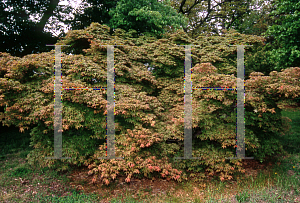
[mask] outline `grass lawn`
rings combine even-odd
[[[155,179],[133,179],[130,184],[124,183],[125,177],[120,177],[118,181],[108,186],[91,184],[93,178],[87,175],[88,170],[84,167],[78,168],[74,168],[66,173],[58,173],[48,168],[32,167],[27,163],[26,158],[31,149],[28,147],[30,140],[29,132],[21,133],[15,128],[3,128],[1,131],[0,142],[0,202],[94,202],[209,202],[300,202],[300,110],[296,112],[285,110],[282,115],[292,119],[292,128],[289,134],[280,138],[284,147],[289,154],[287,157],[281,157],[276,163],[273,158],[268,162],[262,164],[253,160],[243,160],[246,170],[246,174],[238,174],[233,180],[220,182],[215,178],[208,179],[205,187],[201,187],[197,184],[192,182],[178,183],[174,181],[170,181]]]

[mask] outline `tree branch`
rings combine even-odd
[[[39,23],[36,24],[36,30],[39,32],[43,32],[45,26],[51,16],[53,16],[54,13],[53,13],[56,7],[58,6],[59,0],[50,0],[50,2],[47,6],[46,4],[47,9],[44,13]]]
[[[186,0],[183,0],[180,5],[179,9],[179,13],[183,13],[184,15],[183,7],[186,2]]]
[[[194,7],[200,3],[200,1],[196,0],[195,1],[194,3],[188,10],[184,11],[183,15],[184,14],[188,13],[189,14]],[[209,1],[211,0],[207,0]]]
[[[207,15],[203,18],[192,25],[193,29],[196,29],[203,25],[210,17],[210,14],[214,11],[213,9],[227,2],[232,1],[230,0],[224,0],[224,1],[219,3],[212,7],[211,6],[211,0],[208,0]],[[199,25],[196,25],[197,24]],[[197,26],[194,26],[195,25]]]

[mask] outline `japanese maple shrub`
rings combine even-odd
[[[19,127],[21,132],[25,129],[31,130],[31,144],[35,149],[26,157],[31,164],[37,163],[43,166],[47,166],[60,170],[66,170],[71,164],[88,166],[90,175],[94,175],[94,182],[98,178],[107,185],[119,175],[125,175],[128,183],[132,177],[149,177],[154,176],[181,181],[190,177],[197,181],[205,178],[205,172],[211,175],[218,174],[221,180],[231,179],[234,172],[243,170],[241,160],[224,158],[236,156],[236,91],[213,91],[193,90],[192,105],[193,110],[192,119],[194,129],[201,129],[201,133],[193,137],[193,156],[202,158],[197,160],[179,160],[175,162],[174,157],[183,157],[184,121],[184,70],[185,48],[179,44],[187,45],[192,44],[201,46],[192,48],[192,72],[193,87],[236,87],[236,48],[228,45],[250,44],[254,47],[246,47],[245,60],[257,47],[263,45],[264,37],[248,36],[233,32],[229,32],[223,36],[199,37],[191,40],[182,30],[159,37],[149,34],[137,36],[134,29],[127,33],[118,28],[112,35],[109,34],[110,28],[93,22],[88,28],[69,32],[66,37],[56,44],[71,45],[71,47],[62,47],[62,87],[105,87],[107,74],[107,47],[102,45],[123,45],[114,47],[115,87],[115,147],[116,157],[124,157],[124,159],[102,160],[97,158],[106,156],[106,117],[107,93],[105,89],[97,90],[62,90],[63,156],[73,159],[45,159],[45,157],[54,155],[53,117],[54,109],[54,50],[46,53],[28,55],[22,58],[14,57],[6,53],[0,53],[0,106],[7,106],[4,112],[0,112],[1,123],[8,126],[14,125]],[[256,72],[251,73],[246,70],[247,76],[245,82],[245,119],[246,123],[245,138],[246,156],[252,156],[262,162],[265,157],[285,152],[277,137],[284,135],[289,126],[285,118],[281,118],[281,110],[285,104],[293,104],[293,98],[299,96],[300,68],[290,68],[279,72],[275,71],[266,76]],[[170,145],[165,142],[170,138],[180,140]],[[34,71],[45,74],[33,74]],[[148,63],[150,69],[143,64]]]

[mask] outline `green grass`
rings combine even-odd
[[[36,196],[36,200],[40,200],[38,201],[47,203],[49,202],[56,203],[60,203],[62,202],[67,203],[82,202],[91,203],[97,201],[97,197],[96,195],[92,195],[78,194],[77,192],[73,192],[71,196],[64,197],[50,196],[42,197],[42,195],[38,195]]]
[[[199,188],[197,184],[190,182],[178,183],[173,191],[167,191],[166,193],[155,196],[147,195],[153,193],[153,188],[141,189],[137,191],[131,191],[122,192],[115,198],[111,198],[110,202],[215,202],[300,202],[300,117],[300,112],[292,112],[284,111],[282,116],[286,116],[293,120],[291,132],[288,135],[280,137],[282,143],[289,156],[280,160],[280,165],[275,164],[270,170],[258,171],[256,177],[252,176],[247,177],[242,174],[237,174],[234,180],[223,182],[214,179],[204,188]],[[111,193],[101,196],[97,194],[86,194],[77,191],[71,186],[68,176],[72,173],[72,169],[66,173],[57,172],[48,168],[32,167],[26,161],[27,154],[32,150],[29,146],[30,139],[29,132],[19,133],[18,129],[12,128],[7,128],[1,131],[0,144],[0,202],[100,202],[111,195]],[[112,190],[116,188],[116,184],[106,187]],[[84,181],[79,184],[85,185],[88,182]]]

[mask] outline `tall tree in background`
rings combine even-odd
[[[175,9],[171,8],[169,1],[165,1],[162,3],[155,0],[134,0],[132,1],[120,0],[115,8],[114,8],[109,11],[109,15],[112,17],[109,23],[109,27],[116,28],[120,28],[126,30],[132,29],[136,30],[139,34],[149,32],[159,35],[165,33],[165,27],[171,26],[175,30],[182,28],[186,28],[188,19],[181,14],[178,14]]]
[[[253,35],[257,35],[259,36],[267,30],[269,26],[273,25],[275,23],[275,19],[271,18],[270,14],[275,8],[275,4],[274,0],[267,1],[265,0],[254,0],[250,2],[249,9],[248,9],[241,18],[237,19],[232,22],[231,28],[237,30],[239,33]]]
[[[277,0],[276,8],[271,14],[272,18],[275,19],[275,24],[269,27],[264,36],[271,37],[273,40],[268,44],[269,48],[268,53],[274,63],[275,70],[279,70],[284,69],[288,67],[300,67],[300,38],[299,40],[300,32],[300,2],[297,0]]]
[[[68,0],[69,4],[65,5],[60,5],[60,0],[43,0],[39,1],[29,0],[10,0],[0,2],[0,18],[2,23],[0,23],[0,37],[1,45],[0,52],[7,52],[14,56],[22,57],[29,54],[49,51],[54,48],[46,46],[46,44],[55,44],[59,38],[65,36],[64,29],[58,22],[62,22],[70,26],[72,30],[79,29],[83,29],[88,26],[93,22],[98,22],[102,24],[106,24],[113,28],[136,29],[139,33],[148,32],[161,33],[168,25],[177,28],[186,24],[186,20],[183,16],[177,15],[176,11],[171,7],[153,0],[143,1],[139,0],[127,1],[117,1],[89,0],[83,2],[84,12],[78,11],[73,19],[67,16],[75,10],[71,7],[71,0]],[[121,22],[120,14],[127,19],[125,24]],[[53,29],[59,32],[56,36],[53,33]],[[90,4],[89,8],[87,3]],[[116,9],[118,3],[118,9]]]
[[[127,1],[123,0],[119,1],[115,0],[110,1],[98,0],[84,0],[79,10],[75,13],[74,17],[68,17],[67,14],[73,13],[74,9],[68,5],[63,6],[59,4],[59,0],[43,0],[39,1],[29,0],[10,0],[0,2],[0,19],[2,20],[0,24],[0,33],[1,45],[0,52],[7,52],[15,56],[22,56],[33,53],[38,53],[51,50],[54,47],[47,47],[46,44],[54,44],[60,37],[65,36],[63,29],[64,28],[57,23],[62,22],[69,26],[71,30],[79,29],[83,29],[88,26],[93,22],[97,22],[108,25],[112,28],[121,28],[126,30],[131,29],[136,29],[139,33],[146,32],[152,32],[159,33],[176,29],[181,28],[191,37],[196,37],[202,34],[220,34],[222,29],[236,29],[239,33],[261,35],[278,17],[283,15],[274,14],[271,19],[270,12],[276,8],[276,3],[270,3],[260,9],[253,9],[253,7],[260,7],[265,2],[280,2],[276,0],[265,1],[259,0],[202,0],[146,0],[148,1],[135,0]],[[284,33],[284,29],[294,20],[295,29],[288,34],[297,37],[297,23],[299,19],[297,12],[297,1],[292,1],[281,1],[284,2],[290,2],[286,9],[291,9],[292,14],[287,18],[282,20],[287,22],[277,34],[276,43],[274,40],[276,30],[278,31],[277,27],[272,28],[267,36],[272,42],[272,46],[279,45],[278,39],[281,38],[290,42],[283,41],[280,43],[285,43],[285,50],[281,49],[275,56],[281,56],[286,55],[293,50],[290,61],[297,61],[297,48],[290,44],[294,41],[288,37],[279,37],[278,33]],[[48,26],[60,33],[55,35],[46,29]],[[29,18],[35,13],[36,22]],[[183,16],[188,18],[187,26],[183,26],[186,20]],[[281,8],[280,13],[285,6],[278,6]],[[177,13],[172,8],[176,9]]]
[[[111,18],[110,14],[109,16],[109,11],[117,6],[117,0],[105,1],[107,0],[84,0],[78,9],[76,9],[75,13],[74,18],[70,23],[72,30],[77,30],[84,29],[89,26],[92,22],[97,22],[101,24],[105,24],[108,25]]]
[[[269,50],[267,52],[272,61],[274,65],[274,69],[278,71],[282,69],[286,69],[288,67],[300,67],[300,12],[300,2],[297,0],[276,0],[277,4],[276,8],[271,14],[273,19],[275,19],[275,25],[273,25],[266,31],[265,35],[274,39],[268,45]],[[300,104],[300,97],[294,99]]]
[[[251,0],[202,0],[204,1],[196,0],[171,0],[172,7],[176,9],[178,13],[182,13],[189,18],[189,24],[188,29],[185,29],[189,36],[194,38],[202,34],[209,35],[219,35],[222,33],[222,29],[229,29],[233,23],[243,17],[249,12],[249,7]]]
[[[169,30],[175,30],[181,28],[186,27],[188,19],[183,16],[182,14],[178,14],[175,9],[171,8],[169,1],[159,2],[156,0],[135,0],[127,1],[123,0],[119,1],[88,0],[83,2],[84,6],[84,11],[81,13],[76,13],[73,22],[71,22],[72,29],[83,29],[90,25],[93,22],[97,22],[101,24],[105,24],[111,28],[112,28],[111,33],[115,28],[120,28],[126,30],[132,29],[136,30],[139,35],[142,33],[148,32],[159,35]],[[88,3],[90,7],[87,7]],[[173,29],[167,29],[171,27]]]
[[[234,22],[243,18],[246,14],[250,12],[250,2],[255,0],[202,0],[204,1],[196,0],[170,0],[140,1],[136,0],[128,1],[114,1],[92,0],[84,0],[82,10],[83,11],[75,13],[75,18],[71,24],[73,29],[83,29],[90,25],[92,22],[96,22],[112,26],[118,24],[119,28],[127,30],[130,23],[125,26],[122,21],[122,17],[128,22],[132,22],[128,20],[134,18],[133,13],[135,16],[135,21],[139,14],[139,23],[142,19],[146,20],[146,15],[148,18],[153,20],[154,13],[150,14],[148,12],[150,10],[155,11],[159,8],[164,8],[159,4],[162,3],[168,5],[175,9],[179,15],[182,15],[189,19],[186,27],[182,27],[185,32],[191,37],[196,37],[201,34],[220,34],[223,26],[223,28],[228,29],[232,26]],[[171,25],[164,25],[167,31],[174,30],[175,27]],[[170,10],[169,14],[173,16],[176,15]],[[114,15],[120,15],[122,16],[110,16],[109,12]],[[114,20],[109,18],[119,18],[119,21]],[[150,23],[151,22],[144,22],[143,26]],[[117,8],[116,10],[117,4],[122,5]],[[124,16],[126,12],[131,14]],[[149,14],[142,14],[142,12],[148,13]],[[149,10],[143,10],[144,7]],[[131,4],[131,7],[126,6]]]
[[[275,23],[276,18],[271,18],[270,14],[276,7],[276,1],[272,0],[253,0],[250,4],[250,10],[246,13],[239,19],[235,20],[232,24],[231,29],[234,29],[240,33],[245,34],[263,36],[267,29]],[[267,76],[270,72],[274,71],[274,63],[272,58],[267,51],[276,47],[264,46],[258,46],[252,54],[245,61],[245,66],[246,72],[260,72]],[[265,45],[275,40],[272,37],[268,36],[266,38]]]
[[[22,56],[33,53],[38,53],[51,50],[54,47],[47,47],[46,44],[55,44],[59,37],[55,37],[51,32],[45,30],[46,25],[51,17],[56,17],[61,20],[65,20],[62,17],[63,13],[70,13],[72,8],[68,5],[63,7],[59,5],[59,0],[43,0],[39,1],[29,0],[9,0],[0,2],[0,10],[1,8],[0,17],[1,21],[0,26],[0,40],[1,44],[0,48],[0,52],[7,52],[14,56],[22,57]],[[53,26],[59,27],[56,21],[52,21]],[[38,21],[30,19],[31,17],[36,18],[40,18]],[[64,34],[63,32],[60,36]]]
[[[252,14],[245,18],[243,23],[237,25],[241,31],[246,27],[253,28],[245,31],[245,34],[258,34],[266,37],[266,46],[259,48],[251,58],[246,61],[245,68],[253,69],[251,71],[261,72],[268,76],[270,72],[275,71],[279,72],[283,69],[291,67],[300,67],[300,38],[299,40],[300,32],[300,2],[297,0],[275,0],[263,7],[263,10],[252,12]],[[300,104],[300,97],[294,99]]]
[[[83,29],[88,26],[93,22],[107,25],[114,29],[116,28],[131,29],[136,29],[139,33],[146,32],[160,33],[166,31],[176,30],[180,27],[191,37],[196,37],[201,34],[220,34],[222,28],[228,29],[237,25],[245,19],[246,19],[249,12],[249,4],[250,0],[206,0],[202,1],[196,0],[152,0],[142,1],[138,0],[124,1],[84,0],[78,10],[74,10],[71,6],[71,0],[68,0],[69,4],[63,6],[59,4],[59,0],[42,0],[37,2],[33,0],[20,0],[12,1],[0,2],[0,19],[2,19],[0,26],[1,52],[8,52],[15,56],[22,56],[33,53],[38,53],[51,50],[53,47],[47,47],[46,44],[54,44],[60,37],[65,36],[64,29],[59,23],[62,22],[69,26],[72,30],[79,29]],[[67,16],[75,11],[74,17]],[[57,30],[58,34],[53,35],[53,30]],[[29,17],[35,15],[36,21]],[[186,20],[183,16],[189,19],[185,27]],[[244,29],[240,26],[239,32]],[[173,7],[177,13],[172,9]]]

